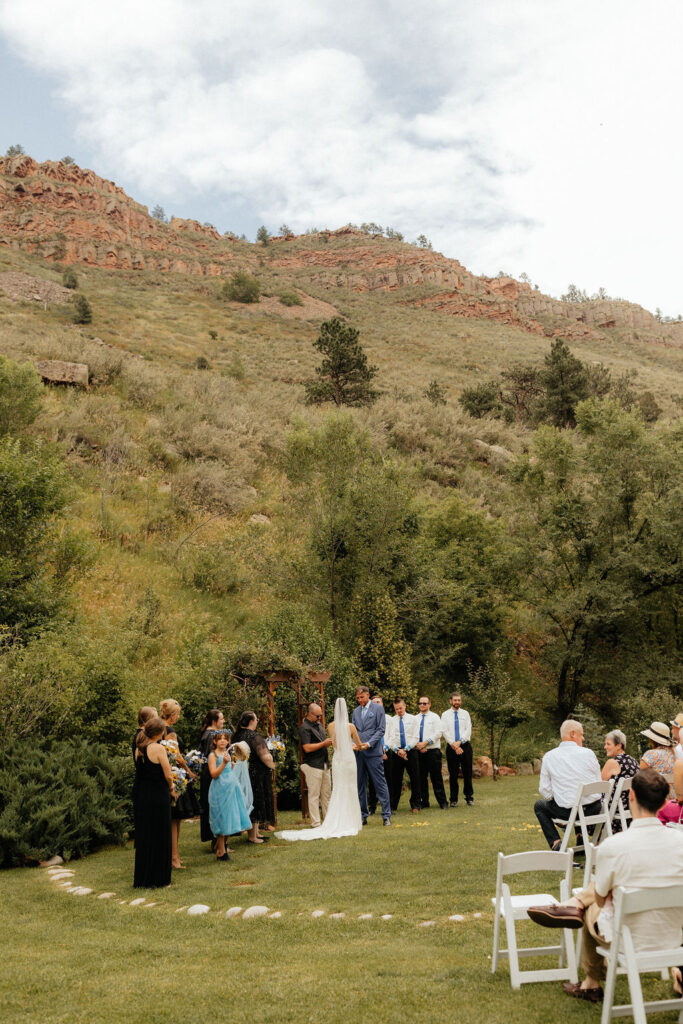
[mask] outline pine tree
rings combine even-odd
[[[314,345],[325,357],[316,371],[319,380],[306,382],[306,399],[309,404],[320,404],[331,401],[338,405],[359,406],[373,404],[379,393],[370,386],[379,369],[368,365],[367,357],[359,341],[359,331],[336,317],[321,324],[321,332]]]

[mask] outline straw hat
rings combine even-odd
[[[651,725],[649,729],[641,731],[642,735],[652,740],[658,745],[666,747],[672,746],[671,734],[669,726],[662,722],[654,721]]]
[[[229,751],[230,753],[234,753],[240,761],[248,761],[250,754],[250,749],[248,744],[244,741],[239,741],[230,746]]]
[[[670,723],[672,727],[674,726],[679,728],[683,727],[683,713],[679,713]]]

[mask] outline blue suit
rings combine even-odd
[[[362,742],[370,744],[367,750],[356,751],[358,792],[363,821],[368,817],[367,792],[367,776],[372,779],[382,810],[383,820],[391,819],[390,797],[383,769],[383,741],[385,730],[385,713],[383,707],[370,701],[365,707],[357,706],[353,713],[352,721]]]

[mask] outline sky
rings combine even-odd
[[[285,223],[296,231],[370,221],[402,231],[409,242],[424,233],[437,249],[477,274],[526,273],[545,292],[559,297],[571,282],[591,293],[600,289],[673,316],[683,312],[681,273],[683,152],[683,3],[679,0],[478,0],[259,0],[117,0],[71,0],[66,7],[43,0],[0,0],[0,152],[17,143],[39,161],[69,156],[122,186],[134,200],[253,238],[261,223],[274,233]]]

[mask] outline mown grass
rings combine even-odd
[[[544,847],[531,810],[538,779],[511,778],[476,783],[476,806],[443,812],[434,808],[413,817],[405,807],[395,816],[396,827],[385,830],[375,817],[356,839],[288,845],[274,839],[266,847],[254,848],[237,839],[232,863],[219,865],[198,841],[197,825],[184,825],[180,847],[188,870],[174,873],[172,889],[146,894],[158,904],[149,910],[63,893],[39,870],[12,870],[0,875],[4,936],[0,994],[2,1020],[48,1024],[133,1024],[143,1020],[155,1024],[208,1024],[229,1014],[270,1022],[375,1020],[394,1023],[425,1017],[476,1024],[545,1024],[552,1019],[597,1020],[597,1009],[565,997],[557,984],[532,985],[512,993],[505,966],[495,978],[489,973],[496,853]],[[73,865],[77,882],[128,900],[141,894],[131,887],[133,850],[107,849]],[[282,919],[245,921],[224,918],[226,908],[258,904],[283,911]],[[212,913],[195,919],[175,910],[194,901],[210,904]],[[347,914],[345,920],[312,919],[310,913],[317,908]],[[531,923],[522,926],[523,942],[534,943],[538,931]],[[550,883],[548,879],[525,878],[538,892]],[[653,980],[647,986],[662,994],[669,986]],[[295,814],[282,815],[281,826],[295,823]],[[447,921],[455,913],[466,915],[464,923]],[[373,913],[372,921],[357,921],[359,913]]]

